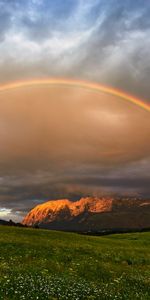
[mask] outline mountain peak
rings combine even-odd
[[[23,225],[32,226],[37,226],[44,228],[54,229],[70,231],[98,231],[103,229],[124,228],[145,228],[150,227],[150,222],[149,218],[150,212],[150,200],[145,201],[141,199],[125,198],[121,199],[89,197],[86,197],[74,202],[67,199],[51,200],[39,205],[34,208],[27,214],[22,223]]]
[[[80,215],[84,213],[98,213],[106,211],[111,211],[112,207],[112,199],[96,198],[90,197],[86,197],[74,202],[67,199],[63,199],[55,200],[48,201],[42,204],[38,205],[30,211],[24,219],[22,223],[27,225],[30,226],[44,222],[46,223],[61,219],[69,219],[69,220]]]

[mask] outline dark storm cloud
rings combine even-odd
[[[102,178],[88,177],[84,179],[78,178],[80,179],[76,179],[76,182],[79,183],[86,185],[100,186],[107,187],[108,187],[131,188],[145,189],[145,188],[150,190],[150,178],[129,178],[120,178],[122,179],[114,178]],[[70,181],[69,179],[68,181]]]
[[[11,213],[15,214],[16,210],[21,217],[36,205],[50,199],[68,198],[74,200],[78,199],[83,196],[93,195],[94,196],[115,195],[120,196],[124,195],[129,196],[135,195],[147,198],[150,192],[150,181],[149,172],[146,177],[140,170],[141,166],[147,162],[140,162],[133,165],[132,163],[125,168],[117,167],[108,170],[102,169],[97,170],[91,167],[75,171],[73,169],[69,170],[63,170],[63,172],[56,172],[52,174],[47,172],[40,172],[36,174],[32,173],[22,177],[12,176],[1,179],[0,198],[1,208],[10,209],[11,206]],[[147,166],[147,171],[150,171],[148,167],[150,164],[148,161]],[[139,170],[137,173],[137,167]],[[143,171],[144,173],[144,166]]]

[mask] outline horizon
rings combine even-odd
[[[150,201],[150,197],[145,197],[143,198],[139,196],[139,197],[133,195],[131,196],[111,196],[102,196],[96,197],[98,196],[92,196],[88,195],[77,199],[72,200],[68,198],[52,199],[48,199],[45,201],[39,201],[41,202],[32,207],[26,212],[21,216],[19,211],[19,217],[14,214],[14,216],[11,212],[11,209],[8,209],[7,214],[5,209],[0,209],[0,221],[8,221],[6,222],[12,221],[15,223],[19,222],[20,224],[28,214],[32,210],[41,205],[44,204],[51,202],[64,201],[66,200],[70,202],[70,203],[77,202],[83,199],[90,199],[92,198],[98,200],[104,200],[104,201],[112,199],[113,200],[122,201],[122,200],[126,201],[130,200],[139,201],[139,200],[144,202],[145,201]],[[3,214],[6,217],[4,218],[3,219]]]

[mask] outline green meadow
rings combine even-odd
[[[101,300],[106,299],[124,299],[128,300],[145,299],[150,299],[150,232],[140,233],[118,234],[100,237],[87,236],[78,234],[36,229],[0,226],[0,299],[5,300],[24,299],[28,300],[33,299],[45,300],[68,299],[73,300],[88,299],[92,300],[97,299]]]

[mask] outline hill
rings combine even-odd
[[[38,226],[44,228],[68,231],[85,232],[99,232],[103,230],[109,231],[110,230],[123,230],[149,228],[150,226],[150,200],[132,199],[127,198],[123,199],[101,198],[95,198],[90,197],[86,198],[82,198],[78,201],[72,202],[67,199],[49,201],[37,206],[30,211],[24,219],[22,223],[28,226]]]
[[[150,293],[149,277],[150,269],[150,254],[149,250],[150,242],[150,233],[137,233],[107,236],[101,237],[85,236],[73,233],[69,233],[27,228],[0,226],[0,299],[5,300],[33,300],[37,299],[44,300],[100,300],[110,300],[114,299],[123,300],[148,300]]]
[[[11,220],[8,221],[0,219],[0,225],[13,226],[22,227],[26,227],[26,225],[21,224],[23,223],[18,223],[17,221],[17,223]]]

